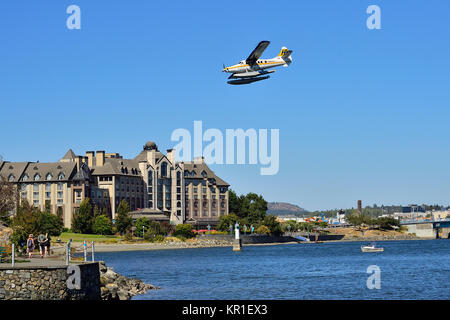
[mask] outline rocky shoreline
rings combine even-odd
[[[118,273],[114,272],[113,268],[109,267],[108,268],[104,262],[99,262],[100,274],[100,278],[101,288],[100,286],[102,300],[130,300],[133,296],[141,294],[145,294],[149,290],[153,290],[160,289],[160,287],[152,286],[154,285],[144,283],[142,280],[135,278],[129,278]]]

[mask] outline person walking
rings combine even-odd
[[[35,244],[32,233],[30,234],[27,241],[27,251],[30,259],[32,258],[32,254],[35,248]]]
[[[39,234],[37,240],[39,244],[40,254],[41,258],[43,258],[43,252],[44,252],[46,248],[45,244],[47,240],[46,236],[43,234]]]
[[[26,238],[22,235],[21,235],[18,241],[19,251],[20,255],[24,254],[23,253],[26,242],[24,238]]]
[[[50,254],[51,238],[49,234],[47,232],[46,235],[47,241],[45,243],[45,255],[47,256],[51,255]]]

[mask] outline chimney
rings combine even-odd
[[[88,160],[87,163],[89,168],[91,168],[94,166],[93,159],[94,161],[94,156],[95,152],[93,151],[86,151],[86,156]]]
[[[155,149],[153,149],[148,151],[147,152],[147,160],[149,164],[153,167],[155,167],[156,157],[156,153]]]
[[[175,150],[173,149],[168,149],[167,152],[167,156],[168,160],[173,164],[171,165],[175,165]]]
[[[103,166],[105,162],[105,151],[97,151],[96,154],[96,166]]]
[[[83,157],[81,156],[76,156],[75,159],[76,164],[77,168],[77,172],[79,170],[83,161]]]

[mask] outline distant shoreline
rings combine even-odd
[[[179,242],[157,243],[119,243],[115,244],[95,243],[95,252],[116,252],[139,251],[169,250],[182,249],[208,248],[225,247],[232,248],[232,243],[226,242],[199,241],[195,242]],[[369,242],[400,241],[404,240],[408,241],[413,240],[434,240],[431,238],[385,239],[380,238],[378,239],[370,239],[356,238],[354,239],[345,239],[337,240],[319,241],[318,243],[354,242]],[[286,244],[317,244],[313,241],[307,242],[281,242],[259,243],[243,244],[243,247],[258,246],[270,246]],[[74,253],[80,254],[80,249],[81,243],[74,243]],[[62,245],[57,247],[53,247],[53,251],[57,252],[65,249]]]

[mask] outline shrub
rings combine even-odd
[[[145,230],[148,230],[150,226],[150,221],[149,219],[145,217],[141,217],[136,220],[135,227],[135,235],[139,237],[143,237],[145,233]],[[143,233],[143,229],[144,227],[144,231]]]
[[[155,242],[163,242],[165,241],[165,237],[162,235],[156,235],[153,239],[152,241]]]
[[[133,240],[133,237],[130,229],[128,229],[125,234],[124,238],[126,241],[130,241]]]
[[[180,224],[175,227],[174,235],[179,238],[181,239],[181,237],[186,238],[190,238],[195,237],[195,233],[192,231],[193,229],[192,225],[188,224]]]
[[[267,226],[263,225],[260,226],[254,231],[259,234],[264,234],[268,235],[270,234],[270,230]]]

